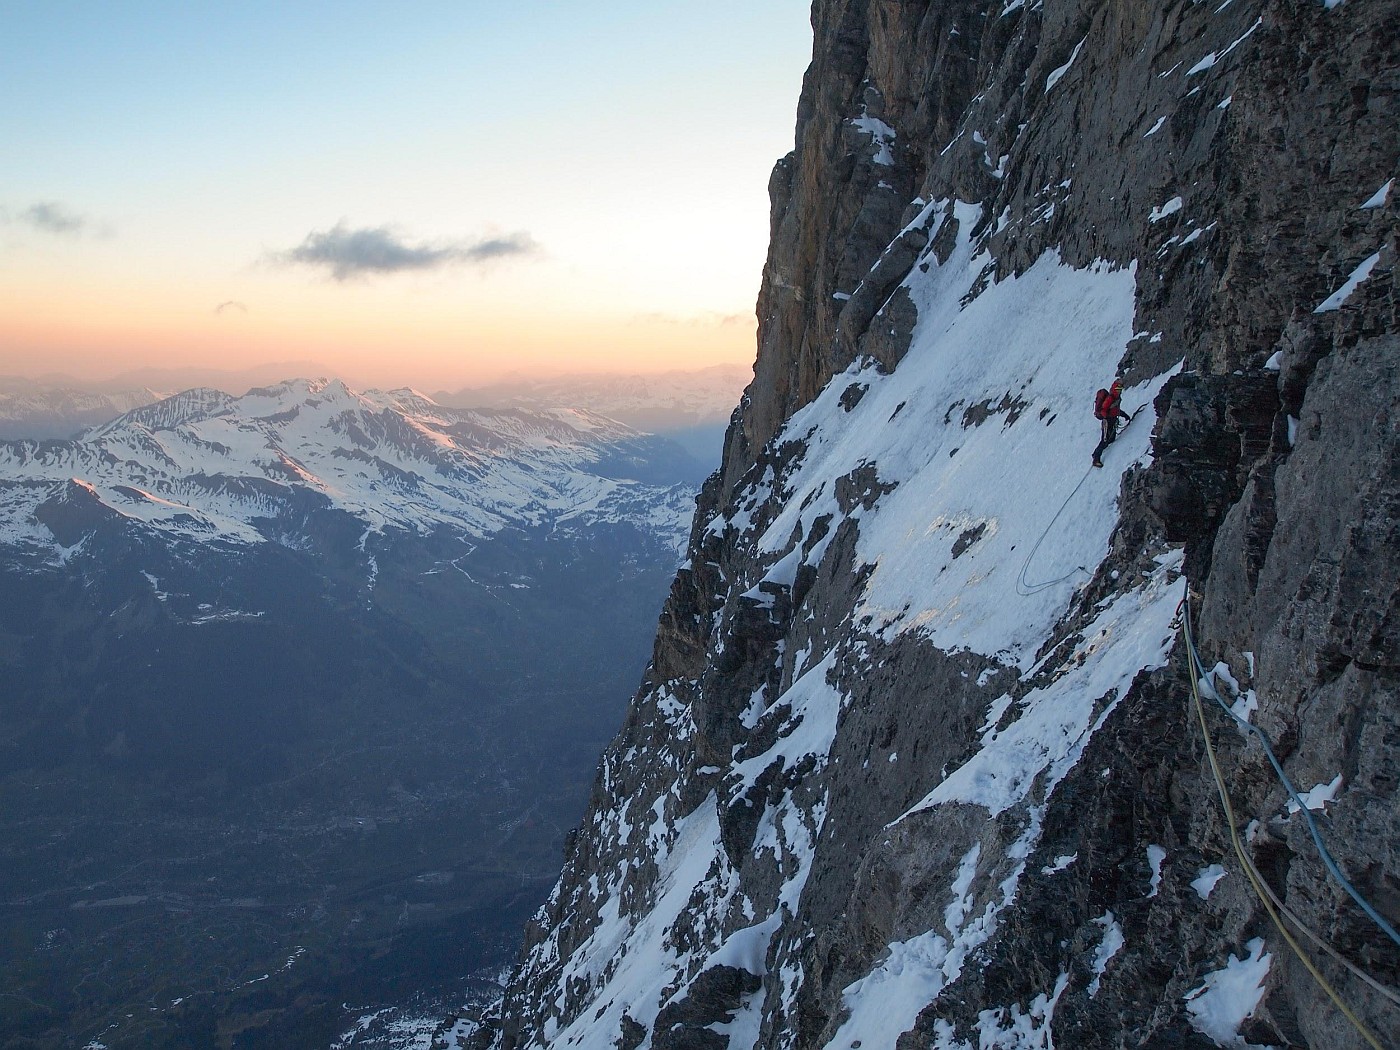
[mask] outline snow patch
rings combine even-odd
[[[1203,985],[1186,994],[1186,1005],[1194,1028],[1222,1047],[1246,1047],[1239,1034],[1240,1025],[1253,1014],[1264,994],[1264,983],[1269,972],[1272,956],[1264,951],[1265,943],[1261,938],[1254,938],[1244,946],[1249,955],[1243,958],[1230,956],[1224,969],[1205,974]]]
[[[999,913],[1013,902],[1026,859],[1041,831],[1040,810],[1032,809],[1029,822],[1006,855],[1017,863],[1011,874],[1002,880],[981,913],[967,923],[974,898],[973,889],[981,847],[975,844],[963,857],[950,890],[952,898],[944,913],[947,937],[935,930],[889,946],[889,954],[871,973],[843,989],[843,1002],[851,1014],[826,1046],[826,1050],[847,1050],[850,1046],[893,1047],[901,1034],[910,1030],[925,1007],[936,1000],[945,987],[957,979],[971,953],[995,934]]]
[[[1044,90],[1046,94],[1062,79],[1074,63],[1087,38],[1086,36],[1075,46],[1069,58],[1065,64],[1053,70],[1048,74]]]
[[[1069,984],[1068,974],[1060,974],[1051,993],[1038,994],[1024,1011],[1019,1004],[980,1012],[978,1022],[979,1050],[1053,1050],[1052,1021],[1058,1000]]]
[[[1234,41],[1219,53],[1213,52],[1205,56],[1194,66],[1187,71],[1186,76],[1190,76],[1213,68],[1219,61],[1227,56],[1232,52],[1262,25],[1262,18],[1258,18],[1243,35]]]
[[[1342,774],[1338,773],[1330,782],[1318,784],[1299,796],[1307,809],[1314,811],[1324,810],[1326,803],[1334,801],[1336,796],[1342,785],[1343,781]],[[1286,811],[1291,815],[1300,812],[1301,808],[1297,801],[1290,798],[1286,804]]]
[[[1167,850],[1159,845],[1154,844],[1146,846],[1146,854],[1151,873],[1149,891],[1146,896],[1149,899],[1156,897],[1160,889],[1163,864],[1167,856]]]
[[[1387,202],[1389,194],[1395,180],[1392,178],[1384,184],[1369,198],[1364,203],[1359,206],[1361,210],[1378,209],[1384,207]]]
[[[1337,290],[1314,309],[1314,315],[1338,310],[1361,283],[1367,279],[1379,260],[1380,255],[1379,250],[1361,262]]]
[[[1250,722],[1253,714],[1259,707],[1257,696],[1255,690],[1251,689],[1242,692],[1236,700],[1230,706],[1231,713],[1244,722]]]
[[[1190,884],[1202,900],[1207,900],[1218,882],[1227,875],[1227,871],[1219,864],[1214,864],[1200,870],[1197,876]]]
[[[1178,196],[1172,198],[1161,205],[1153,208],[1149,215],[1149,223],[1156,223],[1182,210],[1184,201]]]
[[[1092,921],[1104,928],[1104,934],[1096,950],[1092,967],[1095,975],[1086,992],[1090,998],[1095,998],[1101,988],[1101,980],[1109,962],[1125,944],[1124,934],[1112,911],[1108,910],[1105,914]]]
[[[1185,76],[1191,76],[1195,74],[1212,68],[1218,60],[1217,54],[1213,52],[1206,55],[1186,72]]]
[[[864,113],[861,117],[851,118],[848,122],[853,126],[871,137],[876,149],[873,162],[882,166],[893,166],[895,161],[892,148],[897,136],[894,128],[881,120]]]

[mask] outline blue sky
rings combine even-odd
[[[659,368],[752,357],[752,312],[767,235],[766,180],[772,163],[791,146],[797,92],[811,50],[807,3],[796,0],[720,0],[708,4],[674,3],[0,3],[0,131],[8,153],[0,178],[0,372],[82,371],[97,376],[144,364],[190,363],[234,368],[264,360],[315,359],[354,378],[391,381],[389,360],[412,382],[464,380],[511,368]],[[372,243],[386,248],[382,268],[336,269],[307,245],[331,252]]]

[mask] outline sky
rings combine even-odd
[[[194,366],[238,370],[270,362],[310,362],[362,384],[454,388],[521,372],[654,371],[753,361],[754,308],[768,237],[767,179],[775,161],[792,148],[797,96],[811,49],[808,0],[609,0],[605,2],[438,0],[242,0],[227,3],[0,0],[0,374],[103,379],[132,369]]]

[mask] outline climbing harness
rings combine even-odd
[[[1016,591],[1020,596],[1027,597],[1070,579],[1080,572],[1091,573],[1087,567],[1079,565],[1061,577],[1034,583],[1028,582],[1026,578],[1027,572],[1041,545],[1047,537],[1062,514],[1095,468],[1091,466],[1068,495],[1027,555],[1016,580]],[[1141,412],[1145,405],[1139,407],[1130,416],[1123,428],[1124,432],[1137,414]]]
[[[1193,704],[1203,736],[1207,757],[1221,802],[1232,847],[1254,892],[1282,937],[1318,985],[1374,1050],[1384,1050],[1381,1043],[1346,1004],[1283,924],[1281,916],[1286,916],[1301,931],[1370,987],[1393,1004],[1400,1004],[1399,996],[1343,957],[1281,902],[1256,867],[1240,839],[1236,818],[1222,771],[1219,765],[1201,697],[1200,685],[1204,684],[1213,697],[1238,722],[1243,722],[1225,705],[1206,677],[1196,650],[1190,624],[1189,600],[1184,597],[1179,610],[1182,614],[1182,634],[1188,653]],[[1297,795],[1285,777],[1285,784],[1296,799]],[[1348,885],[1353,895],[1360,896]]]

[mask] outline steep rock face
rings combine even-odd
[[[797,147],[773,173],[773,239],[759,303],[759,357],[718,473],[706,487],[645,682],[605,762],[558,888],[531,928],[521,966],[482,1039],[504,1046],[670,1047],[1391,1045],[1400,1019],[1385,990],[1400,984],[1400,949],[1329,876],[1260,746],[1215,706],[1197,713],[1176,610],[1189,598],[1207,681],[1266,733],[1354,888],[1393,926],[1400,920],[1397,698],[1396,234],[1397,12],[1382,1],[992,4],[818,0],[812,13],[816,47],[798,110]],[[1090,397],[1117,365],[1142,416],[1109,451],[1107,476],[1088,467]],[[1357,977],[1283,920],[1355,1020],[1347,1020],[1270,922],[1267,892],[1371,981]],[[1241,864],[1207,758],[1202,719],[1231,802]]]

